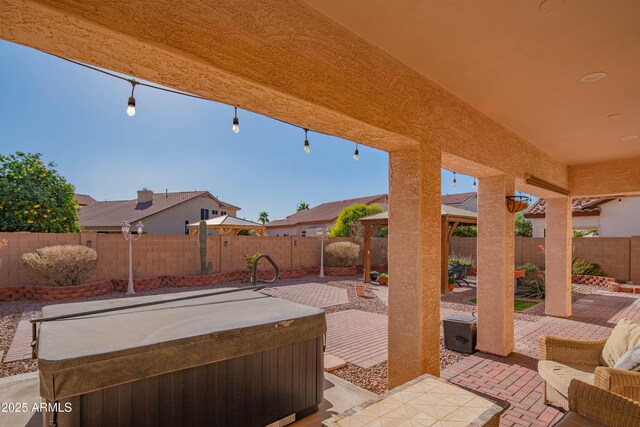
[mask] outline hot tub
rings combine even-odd
[[[58,427],[77,426],[263,426],[284,419],[293,421],[316,411],[323,398],[323,336],[326,332],[325,311],[247,290],[237,292],[82,316],[42,323],[38,334],[37,349],[41,397],[50,404],[57,403],[55,410],[45,414],[46,423],[57,422]],[[42,311],[43,318],[206,294],[230,289],[221,289],[47,306]]]

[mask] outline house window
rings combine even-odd
[[[290,235],[288,233],[284,233],[283,236],[285,236],[285,237]]]
[[[227,215],[227,212],[225,211],[221,211],[220,213],[222,216]]]
[[[201,219],[200,217],[201,220],[205,220],[209,219],[209,210],[207,209],[201,209],[200,215]]]
[[[301,233],[302,238],[303,237],[306,237],[306,230],[303,230]]]
[[[187,220],[185,220],[184,232],[187,236],[189,235],[189,231],[188,227],[189,221]]]
[[[212,215],[218,215],[218,210],[212,210],[211,213],[212,211]]]

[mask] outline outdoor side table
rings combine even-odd
[[[508,402],[474,391],[455,385],[444,380],[430,375],[423,375],[375,399],[362,404],[335,416],[323,423],[324,427],[340,427],[370,425],[400,425],[409,421],[414,425],[428,426],[432,425],[457,427],[464,426],[486,426],[495,427],[499,426],[500,416],[509,406]]]

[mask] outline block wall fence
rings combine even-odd
[[[0,287],[31,285],[30,280],[20,261],[21,255],[46,246],[65,244],[79,244],[89,246],[97,250],[98,260],[95,275],[88,281],[95,282],[128,277],[128,254],[127,243],[121,234],[74,233],[62,234],[18,232],[14,233],[0,233]],[[207,260],[213,263],[213,273],[224,273],[247,270],[242,255],[247,254],[251,255],[259,252],[269,254],[283,270],[320,266],[320,241],[313,237],[289,236],[285,237],[271,236],[258,237],[254,236],[209,236],[207,243]],[[133,242],[133,272],[136,279],[164,276],[191,276],[200,274],[199,236],[167,235],[144,235],[140,239]],[[372,265],[386,264],[386,238],[373,238]],[[355,241],[351,238],[329,238],[324,245],[338,241]],[[269,270],[270,266],[266,261],[260,267]]]
[[[620,282],[632,281],[636,284],[640,284],[640,236],[638,237],[619,237],[573,238],[572,257],[579,257],[589,262],[599,264],[608,275]],[[515,259],[516,265],[532,262],[540,267],[544,267],[545,261],[545,256],[541,249],[545,243],[545,238],[516,237],[515,246]],[[452,237],[450,243],[450,253],[460,255],[473,257],[475,266],[476,252],[476,238],[462,237]]]

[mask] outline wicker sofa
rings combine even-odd
[[[578,380],[572,380],[568,388],[569,410],[553,427],[599,427],[603,426],[618,427],[634,427],[640,425],[640,402],[626,398]]]
[[[540,354],[540,360],[538,364],[538,372],[544,381],[544,397],[545,403],[569,410],[568,394],[571,380],[575,379],[640,402],[640,372],[616,369],[613,368],[617,360],[627,351],[640,342],[640,325],[625,319],[621,319],[613,330],[609,338],[590,341],[570,339],[550,336],[543,336],[539,338]]]

